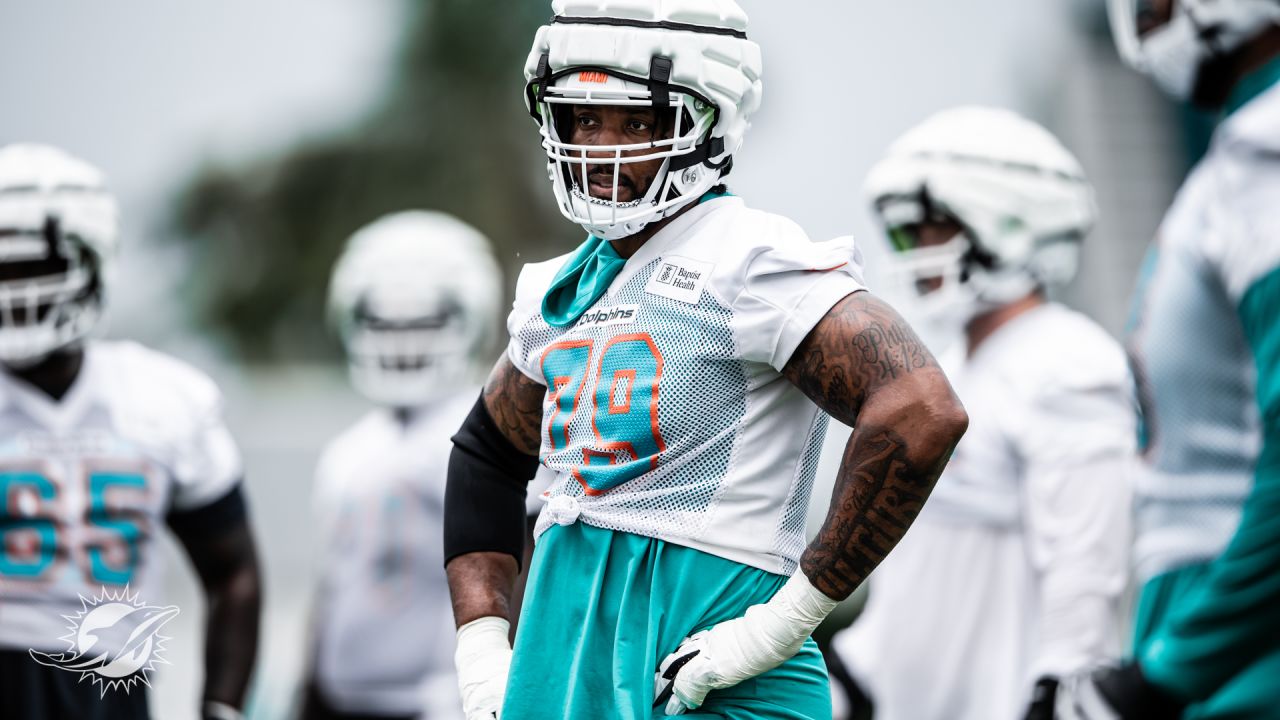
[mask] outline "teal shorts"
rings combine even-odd
[[[599,529],[580,523],[569,526],[552,526],[537,540],[516,639],[502,720],[549,720],[554,718],[644,720],[664,717],[662,708],[654,708],[654,674],[659,663],[689,635],[726,620],[742,616],[749,606],[768,601],[788,578],[682,546],[632,534]],[[832,715],[828,677],[816,644],[810,638],[795,657],[773,670],[728,689],[710,693],[702,707],[683,718],[723,718],[735,720],[829,720]]]

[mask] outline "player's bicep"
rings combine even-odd
[[[942,391],[951,398],[949,385],[933,356],[902,317],[888,304],[865,290],[850,294],[834,306],[801,343],[784,368],[784,376],[831,416],[851,426],[868,398],[889,388],[925,398]]]
[[[537,455],[541,444],[542,409],[546,388],[522,373],[504,353],[493,369],[484,387],[484,404],[497,428],[516,449],[527,455]]]

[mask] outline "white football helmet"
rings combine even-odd
[[[352,235],[334,270],[329,293],[330,316],[345,345],[352,384],[372,401],[395,407],[421,406],[467,382],[475,354],[492,335],[501,300],[500,273],[486,238],[479,231],[452,216],[438,212],[411,211],[385,216]]]
[[[935,325],[934,332],[957,331],[977,314],[1023,298],[1040,288],[1069,282],[1077,270],[1080,244],[1096,219],[1094,193],[1075,157],[1045,129],[1007,110],[964,106],[939,113],[902,136],[869,175],[865,189],[897,252],[895,267],[919,292],[921,320]],[[948,220],[960,226],[961,232],[948,243],[920,248],[912,228],[930,220]]]
[[[55,147],[36,144],[14,144],[0,148],[0,364],[19,369],[34,365],[55,351],[81,341],[94,329],[102,315],[108,270],[117,242],[117,204],[106,189],[104,176],[99,170]]]
[[[548,170],[562,214],[597,237],[611,240],[626,237],[698,200],[727,174],[762,97],[760,47],[746,38],[747,16],[734,0],[673,0],[639,3],[629,0],[553,0],[554,19],[538,32],[525,69],[527,106],[538,123],[549,162]],[[633,145],[570,145],[565,119],[574,104],[617,106],[650,106],[673,113],[675,129],[671,138]],[[644,197],[627,202],[617,202],[620,165],[660,159],[664,163]],[[586,180],[589,166],[614,164],[612,201],[592,197]]]
[[[1151,12],[1151,0],[1108,0],[1112,32],[1122,58],[1135,69],[1151,76],[1164,91],[1178,99],[1185,100],[1191,97],[1201,67],[1206,61],[1232,52],[1270,26],[1280,22],[1280,0],[1173,0],[1173,15],[1170,20],[1145,35],[1140,35],[1141,15]]]

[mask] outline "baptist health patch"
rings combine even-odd
[[[713,269],[714,264],[677,256],[669,256],[663,258],[644,289],[647,293],[694,305],[698,304]]]

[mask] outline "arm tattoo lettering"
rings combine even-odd
[[[905,375],[938,370],[937,362],[907,323],[889,306],[868,292],[859,292],[850,295],[835,306],[800,346],[784,370],[785,376],[820,407],[839,420],[851,426],[868,394]]]
[[[858,292],[838,303],[800,345],[783,374],[815,403],[838,420],[854,427],[836,481],[831,506],[821,531],[802,556],[800,566],[815,587],[834,599],[848,596],[899,541],[916,518],[966,426],[968,421],[935,359],[911,329],[893,309],[868,292]]]
[[[854,337],[853,346],[861,356],[862,361],[869,371],[879,371],[879,380],[888,380],[895,379],[899,373],[908,373],[925,368],[934,362],[933,358],[909,327],[900,322],[886,326],[877,324],[867,328]]]
[[[537,455],[540,449],[541,437],[542,408],[546,389],[520,372],[504,354],[491,373],[484,389],[484,401],[489,413],[503,435],[520,451],[529,455]]]
[[[801,567],[814,586],[832,598],[843,598],[853,592],[899,541],[919,513],[946,461],[946,455],[925,472],[914,465],[906,450],[907,440],[889,427],[861,428],[847,448],[827,519],[821,531],[802,557]]]

